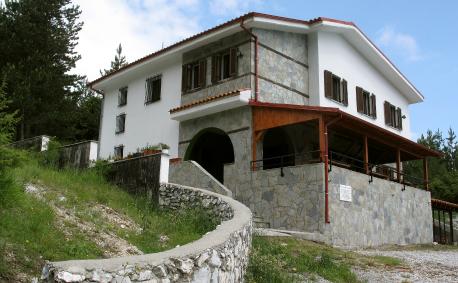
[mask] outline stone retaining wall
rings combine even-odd
[[[232,197],[232,192],[229,190],[195,161],[190,160],[178,163],[170,164],[169,179],[170,182],[178,184],[185,184],[189,186],[196,187],[209,190],[210,191],[224,195]]]
[[[94,260],[77,260],[61,262],[50,262],[44,267],[41,281],[46,282],[145,282],[242,282],[248,262],[249,251],[251,244],[252,218],[250,210],[242,204],[228,197],[204,190],[173,184],[160,184],[160,206],[174,210],[184,207],[201,207],[208,210],[213,216],[222,220],[221,224],[213,231],[204,235],[201,239],[174,249],[154,254]]]

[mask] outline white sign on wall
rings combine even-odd
[[[343,201],[352,202],[352,187],[350,186],[344,185],[340,185],[339,189],[340,193],[340,200]]]

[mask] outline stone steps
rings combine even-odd
[[[265,221],[264,220],[262,217],[254,215],[253,218],[253,226],[256,228],[270,228],[270,223]]]

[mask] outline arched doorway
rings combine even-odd
[[[264,134],[263,143],[263,168],[268,169],[281,167],[288,166],[293,166],[295,163],[294,148],[290,139],[287,133],[284,129],[280,128],[274,128],[269,130]]]
[[[224,164],[230,163],[234,163],[234,154],[232,142],[227,134],[222,130],[215,128],[208,128],[198,133],[191,141],[185,155],[185,160],[193,160],[198,163],[221,183],[224,183]]]

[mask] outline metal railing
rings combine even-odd
[[[267,169],[280,168],[292,166],[306,164],[317,163],[321,162],[321,151],[317,150],[315,151],[310,151],[300,154],[291,154],[283,155],[272,157],[265,158],[257,160],[251,161],[251,166],[252,170],[263,170]]]
[[[369,177],[369,183],[373,182],[373,177],[384,179],[391,181],[397,182],[404,185],[404,190],[406,185],[414,187],[422,187],[426,184],[424,179],[409,175],[402,171],[390,166],[383,164],[376,164],[366,163],[362,160],[357,158],[340,153],[329,151],[329,171],[332,171],[332,166],[336,166],[363,173],[367,174]]]

